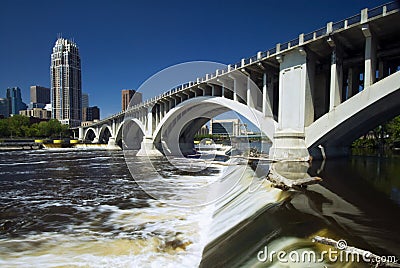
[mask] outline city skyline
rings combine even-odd
[[[4,48],[0,53],[1,63],[0,96],[5,96],[5,88],[17,86],[21,88],[24,102],[29,102],[29,87],[33,85],[50,86],[49,55],[58,33],[62,33],[63,37],[77,41],[82,58],[82,91],[90,93],[91,101],[101,108],[103,118],[120,111],[120,91],[125,88],[139,88],[142,83],[159,71],[174,64],[190,61],[205,60],[228,64],[237,62],[243,57],[250,57],[261,51],[274,47],[277,41],[285,42],[295,38],[302,32],[306,33],[325,26],[328,21],[337,21],[355,14],[365,7],[372,8],[388,1],[338,1],[327,5],[311,1],[306,3],[290,2],[291,8],[283,9],[280,3],[255,1],[250,3],[234,2],[227,7],[221,3],[205,2],[199,5],[176,1],[166,3],[160,2],[156,7],[146,3],[135,4],[124,1],[113,3],[86,2],[64,7],[61,3],[45,4],[49,1],[41,1],[42,5],[23,1],[23,9],[20,2],[4,1],[0,13],[1,33],[4,38]],[[53,23],[50,15],[54,9],[61,9],[57,23]],[[157,92],[143,92],[143,100],[153,96]],[[74,11],[74,21],[69,22],[64,20]],[[17,12],[20,16],[18,21],[9,18]],[[25,42],[32,38],[39,40],[26,46]],[[32,14],[39,19],[32,20]],[[313,20],[307,19],[313,15]]]

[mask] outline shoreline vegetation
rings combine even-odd
[[[359,138],[352,143],[351,147],[354,148],[379,149],[392,149],[397,150],[395,149],[400,149],[400,115],[380,125]]]
[[[51,119],[48,121],[34,122],[28,117],[20,115],[15,115],[8,118],[0,119],[0,139],[7,139],[11,140],[18,139],[38,139],[43,138],[48,139],[52,139],[56,138],[61,139],[70,137],[69,126],[61,124],[57,119]]]

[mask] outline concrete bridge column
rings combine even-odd
[[[256,104],[257,102],[255,92],[251,90],[252,81],[251,80],[250,75],[248,75],[247,78],[247,83],[246,91],[247,89],[246,96],[246,102],[248,106],[252,108],[256,108]]]
[[[388,68],[389,70],[387,63],[387,62],[382,59],[379,62],[379,80],[383,79],[384,78],[387,76],[388,76]]]
[[[364,89],[370,86],[375,82],[376,74],[376,43],[375,39],[372,34],[368,24],[362,26],[362,31],[365,37],[365,61],[364,82]]]
[[[115,119],[112,120],[111,131],[111,135],[108,140],[108,144],[107,145],[108,149],[120,149],[117,144],[116,141],[117,129],[117,125]]]
[[[169,110],[173,109],[177,104],[176,99],[174,97],[170,96],[171,100],[170,98],[169,109]]]
[[[164,105],[164,117],[165,117],[169,110],[169,101],[167,100],[165,100]]]
[[[191,88],[189,89],[191,93],[192,91],[194,93],[194,97],[197,97],[197,91]]]
[[[343,77],[342,70],[342,66],[339,52],[336,46],[334,44],[333,50],[331,56],[331,66],[330,87],[330,101],[329,108],[330,112],[332,110],[342,102],[342,83]]]
[[[270,114],[272,114],[272,104],[270,100],[272,99],[273,101],[273,94],[272,83],[269,83],[268,85],[268,80],[272,80],[273,79],[268,79],[268,75],[267,72],[264,72],[263,75],[263,89],[262,96],[263,94],[262,105],[262,111],[264,116],[266,116]]]
[[[360,76],[359,68],[355,66],[351,67],[350,67],[348,71],[348,98],[349,98],[355,95],[359,92]]]
[[[238,101],[237,88],[237,79],[232,75],[228,75],[229,78],[233,80],[233,99],[234,101]]]
[[[165,114],[165,104],[161,99],[159,105],[160,109],[160,121],[164,118]]]
[[[109,137],[108,143],[107,145],[108,149],[120,149],[120,148],[117,144],[116,142],[116,138],[114,137]]]
[[[270,157],[276,160],[309,161],[309,155],[305,141],[305,126],[310,124],[314,118],[310,85],[307,71],[307,57],[303,47],[289,52],[283,56],[281,55],[277,58],[280,63],[279,84],[279,99],[278,126],[274,136],[273,143],[269,153]]]
[[[146,108],[142,108],[144,109],[141,109],[141,120],[144,126],[145,125],[146,127],[147,121],[147,112]]]
[[[78,138],[81,142],[84,138],[84,131],[83,127],[79,127],[79,138]]]
[[[203,87],[199,86],[198,85],[198,89],[200,89],[202,91],[201,96],[205,96],[206,95],[206,91]]]
[[[215,86],[213,84],[209,84],[211,88],[211,96],[215,96]]]
[[[159,124],[161,115],[161,106],[159,105],[155,105],[155,114],[156,112],[155,119],[155,125],[157,126]]]
[[[153,116],[152,111],[154,106],[151,106],[147,107],[147,114],[146,121],[147,119],[146,126],[146,137],[152,137],[153,131]]]
[[[153,142],[153,130],[154,132],[153,125],[153,116],[152,112],[153,106],[149,106],[148,108],[147,106],[147,114],[146,119],[145,132],[146,132],[143,138],[143,140],[141,144],[141,149],[138,151],[137,156],[162,156],[161,152],[156,149]]]

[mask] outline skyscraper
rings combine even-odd
[[[82,93],[82,109],[86,107],[89,107],[89,97],[88,93]],[[83,120],[85,121],[84,118]]]
[[[79,126],[82,119],[82,102],[81,79],[81,61],[77,45],[73,41],[62,38],[58,38],[53,48],[53,52],[51,55],[51,88],[52,118],[58,119],[62,124],[67,124],[71,127]]]
[[[7,88],[7,90],[6,97],[8,101],[9,113],[11,115],[15,115],[19,114],[19,111],[27,109],[27,105],[22,101],[21,92],[20,88],[16,87],[12,87],[14,88]]]
[[[50,103],[50,89],[45,87],[35,85],[30,87],[30,102],[33,103],[47,104]]]
[[[83,121],[90,121],[99,120],[100,118],[100,109],[96,106],[92,106],[94,107],[84,107],[83,110]]]
[[[141,102],[142,102],[142,93],[136,91],[131,89],[125,89],[123,90],[122,91],[122,98],[121,105],[122,111],[125,111],[128,107],[133,97],[133,100],[131,104],[132,106]]]
[[[0,98],[0,120],[1,118],[5,118],[9,117],[9,103],[8,99],[4,98]]]

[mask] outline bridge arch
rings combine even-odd
[[[120,124],[116,131],[116,142],[121,148],[126,149],[139,150],[142,142],[145,135],[145,127],[139,119],[135,118],[127,118]]]
[[[100,143],[104,143],[107,144],[110,137],[113,137],[113,131],[111,127],[107,124],[103,124],[100,129],[99,132],[98,138]]]
[[[161,149],[160,143],[163,150],[167,149],[171,153],[175,153],[181,150],[179,144],[185,141],[188,146],[192,146],[194,133],[205,123],[215,116],[229,111],[233,111],[239,114],[248,120],[260,129],[260,131],[268,137],[271,141],[275,132],[276,123],[272,116],[266,117],[259,111],[244,104],[224,97],[203,96],[187,100],[179,104],[167,113],[157,126],[153,135],[153,143]],[[186,136],[182,137],[182,132],[186,132]],[[197,123],[189,124],[196,119]]]
[[[97,142],[98,140],[98,134],[97,130],[92,127],[90,127],[86,129],[84,135],[84,140],[86,141]]]

